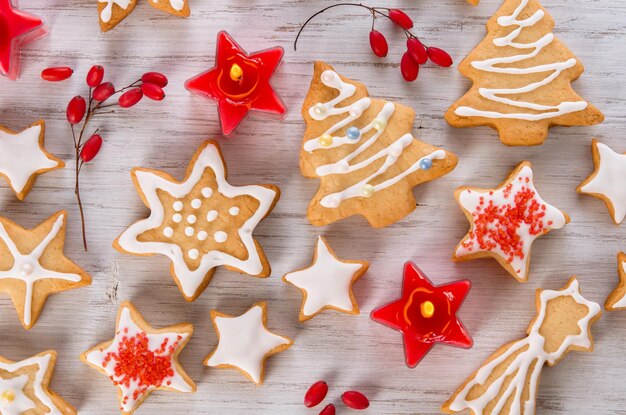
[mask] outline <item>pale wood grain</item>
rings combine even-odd
[[[116,396],[111,382],[79,361],[80,352],[112,336],[116,310],[122,299],[132,299],[151,324],[161,326],[187,321],[195,326],[194,336],[182,355],[183,364],[200,389],[193,395],[160,393],[147,400],[137,414],[317,414],[300,404],[308,384],[324,377],[331,385],[329,399],[337,402],[343,389],[361,389],[373,399],[369,414],[433,414],[463,380],[501,344],[520,337],[534,313],[534,290],[539,287],[560,288],[571,274],[579,275],[584,296],[602,303],[617,281],[615,254],[625,248],[626,225],[615,227],[601,201],[576,194],[575,188],[592,169],[590,142],[594,135],[618,151],[626,151],[624,139],[626,6],[622,1],[544,0],[557,22],[555,33],[578,55],[587,69],[574,88],[605,112],[606,122],[593,128],[553,128],[545,145],[537,148],[505,148],[489,128],[461,130],[448,127],[442,117],[446,108],[470,86],[455,69],[423,68],[418,83],[404,84],[397,66],[404,47],[401,34],[382,21],[380,28],[389,34],[391,53],[380,61],[370,53],[367,42],[369,19],[355,9],[335,10],[314,23],[303,36],[297,53],[290,46],[301,21],[330,1],[288,0],[191,0],[192,14],[187,21],[171,17],[141,2],[128,19],[107,35],[99,32],[95,0],[23,0],[22,6],[46,19],[53,33],[25,49],[22,78],[18,83],[0,79],[0,122],[17,130],[42,117],[47,121],[47,148],[68,162],[72,160],[72,144],[65,118],[65,104],[74,94],[83,93],[83,75],[93,63],[104,64],[110,80],[121,86],[147,70],[163,70],[171,79],[165,103],[143,102],[133,109],[96,120],[107,142],[95,163],[85,169],[82,179],[91,246],[89,253],[82,252],[70,168],[41,176],[25,202],[17,202],[4,184],[0,185],[0,214],[31,227],[62,207],[69,210],[67,254],[93,275],[93,286],[52,296],[36,327],[28,333],[21,328],[8,297],[0,297],[0,354],[16,360],[52,347],[60,353],[53,387],[85,414],[117,414]],[[232,139],[221,139],[233,184],[276,183],[283,191],[282,200],[255,233],[273,266],[272,278],[260,280],[220,269],[204,294],[191,305],[185,302],[172,281],[165,258],[138,258],[114,252],[110,242],[128,225],[146,214],[128,176],[133,165],[162,169],[181,178],[189,158],[204,139],[219,137],[215,105],[185,92],[183,81],[213,65],[215,34],[225,28],[249,51],[281,44],[287,50],[285,60],[274,81],[291,111],[283,122],[256,114],[246,120]],[[461,163],[450,175],[415,189],[419,209],[396,225],[380,230],[371,229],[362,219],[351,219],[320,229],[309,225],[304,214],[318,182],[299,176],[298,153],[304,126],[299,114],[316,58],[325,60],[343,74],[368,84],[371,95],[410,104],[417,112],[415,136],[458,153]],[[573,222],[536,243],[529,284],[520,285],[494,262],[487,260],[454,265],[449,256],[468,226],[451,193],[459,185],[493,186],[501,181],[512,166],[525,158],[534,163],[539,190],[547,200],[570,214]],[[472,350],[438,346],[413,371],[405,366],[400,335],[369,320],[369,311],[399,295],[402,264],[413,259],[437,284],[468,277],[474,285],[459,314],[476,341]],[[572,353],[558,366],[544,370],[540,388],[538,414],[624,414],[626,313],[606,314],[593,330],[597,348],[593,354]],[[259,300],[268,301],[270,329],[296,339],[294,347],[270,359],[265,385],[256,387],[237,372],[204,368],[201,361],[217,342],[209,317],[211,307],[235,315]],[[363,314],[355,317],[327,311],[304,325],[297,322],[301,293],[279,280],[284,273],[309,264],[316,238],[321,232],[341,257],[371,261],[371,269],[354,287]],[[379,2],[406,8],[426,42],[446,48],[459,62],[484,35],[484,24],[498,7],[500,0],[484,0],[475,8],[462,0]],[[76,76],[61,84],[47,84],[38,79],[41,68],[57,65],[72,65]]]

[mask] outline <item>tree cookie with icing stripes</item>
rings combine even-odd
[[[453,255],[453,260],[460,261],[489,257],[496,259],[518,282],[526,282],[529,276],[531,247],[535,239],[555,229],[559,229],[569,222],[569,216],[557,208],[544,201],[539,195],[534,185],[531,164],[525,161],[519,164],[501,185],[492,189],[483,189],[465,186],[455,190],[455,197],[471,225],[470,230],[457,246]]]
[[[571,83],[580,77],[584,70],[583,65],[565,45],[558,40],[552,32],[555,22],[537,0],[505,0],[501,7],[487,24],[488,34],[481,42],[459,65],[459,71],[474,82],[472,88],[448,110],[445,116],[446,122],[455,127],[489,126],[497,130],[503,143],[512,146],[541,145],[547,137],[549,128],[553,126],[587,126],[603,122],[604,116],[597,108],[583,99],[573,90]]]
[[[113,245],[120,252],[143,256],[161,253],[171,259],[171,273],[186,301],[194,301],[207,286],[217,266],[224,266],[229,269],[257,277],[267,277],[270,273],[270,266],[264,253],[252,234],[255,228],[272,210],[280,195],[280,189],[272,185],[231,186],[226,180],[227,176],[226,168],[218,143],[209,139],[200,147],[192,158],[183,181],[178,181],[166,173],[155,170],[140,168],[133,169],[131,175],[136,188],[143,202],[150,210],[150,216],[133,224],[116,239]]]
[[[81,268],[63,255],[67,213],[61,210],[33,229],[26,229],[7,219],[0,217],[0,291],[7,293],[11,297],[19,318],[24,328],[28,330],[37,322],[48,296],[55,293],[77,288],[91,284],[91,277]]]
[[[112,29],[128,16],[129,16],[136,6],[137,0],[97,0],[100,26],[102,31],[106,32]],[[186,17],[190,16],[190,7],[187,0],[146,0],[151,6],[175,16]]]
[[[367,270],[370,264],[366,261],[353,261],[339,259],[329,245],[325,238],[319,236],[317,243],[312,264],[307,268],[289,272],[282,277],[284,281],[293,285],[302,291],[303,299],[299,316],[300,323],[309,320],[328,308],[349,314],[359,314],[359,308],[352,290],[353,285]]]
[[[45,121],[40,120],[20,132],[15,132],[0,124],[0,176],[5,178],[19,200],[23,200],[32,188],[38,175],[62,168],[66,165],[62,160],[47,152],[44,147]]]
[[[57,355],[54,350],[49,350],[21,361],[15,362],[0,356],[0,414],[7,415],[20,415],[24,414],[33,415],[74,415],[78,413],[75,408],[50,389],[50,385],[54,371]]]
[[[112,340],[101,344],[81,354],[82,361],[110,378],[117,388],[121,412],[125,415],[131,415],[153,391],[161,390],[191,393],[196,391],[196,386],[185,372],[178,360],[178,356],[192,336],[193,328],[191,324],[184,323],[159,329],[153,328],[130,302],[126,301],[120,306],[117,317],[115,336]]]
[[[320,179],[320,185],[308,208],[307,216],[311,223],[317,226],[323,226],[353,215],[361,215],[374,227],[384,227],[402,219],[413,211],[417,205],[412,192],[413,187],[440,177],[452,171],[458,162],[454,154],[415,139],[410,133],[413,125],[415,114],[411,108],[379,99],[370,98],[366,87],[361,83],[347,79],[336,73],[330,65],[317,61],[314,67],[314,73],[310,88],[302,108],[302,114],[307,124],[300,154],[300,170],[305,177]]]

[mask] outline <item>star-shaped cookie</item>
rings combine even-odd
[[[21,322],[25,329],[33,327],[39,317],[48,296],[58,292],[82,287],[91,283],[91,278],[84,270],[64,256],[63,251],[65,240],[66,212],[61,210],[33,229],[26,229],[7,219],[0,217],[0,291],[8,293],[11,297]]]
[[[135,307],[126,300],[120,307],[117,317],[115,337],[110,341],[101,344],[81,354],[81,360],[110,378],[117,387],[120,401],[120,409],[124,415],[131,415],[154,390],[164,390],[188,393],[195,392],[196,387],[179,363],[178,356],[189,340],[193,332],[193,325],[184,323],[159,329],[150,326]]]
[[[51,390],[50,384],[54,371],[57,355],[55,351],[49,350],[18,362],[8,360],[0,356],[0,414],[7,415],[17,415],[21,414],[38,415],[48,414],[53,415],[73,415],[77,413],[76,409]]]
[[[623,182],[626,177],[626,153],[622,154],[614,152],[611,148],[595,139],[592,140],[592,152],[595,170],[577,189],[578,193],[586,194],[600,199],[604,201],[608,208],[615,224],[619,225],[623,221],[626,214],[626,187]]]
[[[283,276],[283,280],[293,285],[301,290],[303,294],[303,299],[299,317],[301,322],[311,319],[316,315],[326,309],[332,309],[351,314],[359,314],[359,309],[352,290],[353,285],[368,269],[369,263],[365,261],[354,261],[340,260],[334,253],[326,240],[319,236],[312,264],[307,268],[291,272]]]
[[[266,358],[289,348],[294,343],[290,338],[274,334],[267,329],[267,313],[266,302],[255,303],[245,314],[235,317],[213,310],[211,312],[211,318],[219,339],[218,347],[205,359],[204,364],[209,367],[234,368],[238,370],[258,385],[263,383]]]
[[[20,132],[15,132],[5,127],[0,125],[0,176],[5,177],[18,199],[23,200],[32,188],[38,175],[65,167],[64,162],[46,151],[44,147],[45,121],[41,120]]]
[[[456,261],[464,261],[478,258],[493,257],[515,278],[520,282],[528,281],[531,246],[534,240],[554,229],[559,229],[569,222],[569,217],[563,212],[543,200],[539,195],[533,183],[533,174],[530,162],[522,162],[516,167],[507,180],[495,189],[483,189],[468,187],[461,187],[455,191],[455,196],[471,225],[470,230],[456,248],[452,259]]]
[[[106,32],[114,28],[132,12],[136,6],[137,0],[97,0],[100,26],[102,31]],[[146,0],[151,6],[175,16],[186,17],[190,16],[190,8],[187,0]]]
[[[267,277],[270,272],[270,266],[261,248],[253,238],[252,233],[256,226],[272,210],[280,195],[279,187],[269,185],[252,185],[236,187],[226,182],[227,173],[218,144],[214,141],[207,141],[199,149],[190,162],[185,179],[181,182],[160,171],[138,168],[133,169],[132,178],[144,204],[151,209],[149,218],[138,221],[121,234],[114,243],[114,247],[122,252],[139,255],[163,254],[172,260],[171,273],[187,302],[195,300],[207,286],[217,266],[225,266],[229,269],[259,277]]]
[[[618,285],[610,294],[607,298],[604,305],[606,310],[611,311],[626,309],[626,253],[620,251],[617,256],[618,262],[618,269],[619,281]]]

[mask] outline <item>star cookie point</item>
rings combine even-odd
[[[610,293],[605,302],[604,306],[606,310],[611,311],[626,309],[626,253],[620,251],[617,256],[618,264],[618,271],[619,281],[617,287]]]

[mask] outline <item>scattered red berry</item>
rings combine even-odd
[[[411,82],[417,79],[419,72],[419,65],[411,56],[409,52],[405,52],[402,57],[400,66],[401,72],[403,77],[406,81]]]
[[[413,28],[413,22],[411,18],[403,11],[399,9],[389,9],[389,18],[397,25],[407,30]]]
[[[336,413],[336,409],[334,405],[333,404],[329,404],[318,414],[321,415],[335,415]]]
[[[318,381],[311,386],[306,393],[304,399],[304,405],[309,408],[314,407],[321,403],[326,396],[328,391],[328,385],[323,381]]]
[[[162,88],[158,85],[151,83],[143,83],[141,86],[141,90],[146,97],[153,100],[160,101],[165,98],[165,94]]]
[[[133,106],[137,104],[143,97],[143,91],[139,88],[132,88],[127,91],[120,96],[118,102],[121,108],[128,108]]]
[[[440,48],[432,47],[427,48],[427,53],[430,60],[434,63],[442,67],[448,67],[452,65],[453,61],[449,54]]]
[[[81,96],[76,96],[70,100],[67,107],[66,114],[68,122],[73,125],[78,124],[83,118],[85,114],[86,110],[86,103],[85,99]]]
[[[86,77],[86,83],[90,88],[94,88],[101,84],[103,80],[104,76],[104,68],[100,65],[93,65],[89,71]]]
[[[109,98],[115,93],[115,89],[114,85],[110,82],[106,82],[99,85],[94,89],[93,94],[93,99],[99,102],[105,101]]]
[[[158,72],[147,72],[141,77],[141,81],[145,83],[151,83],[157,85],[162,88],[166,87],[168,84],[168,80],[166,76]]]
[[[388,44],[386,39],[384,35],[380,32],[376,30],[372,29],[369,35],[370,45],[373,52],[379,57],[385,57],[388,52]]]
[[[80,153],[80,157],[83,162],[87,163],[94,159],[100,150],[103,141],[101,136],[98,134],[94,134],[86,141],[82,148]]]
[[[69,67],[52,67],[44,69],[41,73],[41,78],[47,81],[52,82],[57,82],[65,80],[71,77],[73,73],[73,69]]]
[[[407,40],[407,50],[412,59],[419,65],[425,64],[428,60],[428,54],[423,44],[415,37],[412,37]]]
[[[366,396],[361,393],[357,391],[346,391],[341,397],[344,404],[350,408],[360,410],[367,409],[369,406],[369,401]]]

